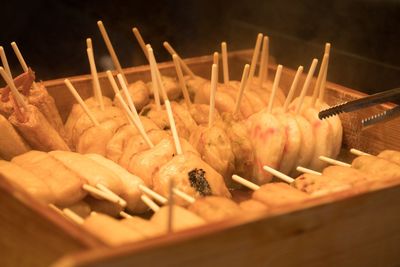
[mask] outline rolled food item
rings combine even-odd
[[[64,166],[64,164],[54,158],[47,153],[33,150],[13,158],[12,162],[29,171],[47,183],[55,195],[55,200],[54,204],[61,206],[65,206],[73,204],[82,199],[86,196],[86,192],[82,188],[86,181],[69,169]]]
[[[56,198],[54,193],[46,182],[29,171],[22,168],[16,164],[6,161],[0,159],[0,177],[17,186],[38,200],[42,202],[47,204],[54,203]]]
[[[0,157],[4,159],[9,160],[18,155],[28,152],[30,149],[29,145],[25,141],[18,133],[6,118],[0,115]]]
[[[15,111],[9,118],[9,121],[15,126],[24,138],[30,145],[34,149],[43,151],[60,150],[69,151],[70,149],[63,139],[55,129],[51,126],[47,120],[43,115],[38,108],[32,105],[28,105],[28,110],[24,114],[26,120],[21,120]]]
[[[130,211],[136,213],[143,213],[148,209],[146,205],[141,201],[140,197],[142,193],[139,188],[139,185],[146,185],[141,178],[134,175],[130,173],[125,169],[116,163],[97,154],[88,154],[84,155],[107,168],[120,178],[123,186],[123,191],[120,196],[127,202],[126,208]]]
[[[208,222],[214,222],[219,221],[241,215],[241,210],[238,204],[228,198],[215,196],[206,196],[198,199],[192,204],[188,208],[188,210],[193,212]]]

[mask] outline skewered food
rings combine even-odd
[[[137,216],[134,216],[129,218],[123,219],[120,222],[124,225],[142,234],[147,238],[151,238],[157,236],[159,236],[165,233],[165,228],[160,226],[152,221],[148,220],[142,218]]]
[[[62,163],[51,156],[47,153],[33,150],[13,158],[12,162],[27,170],[28,170],[48,184],[55,195],[55,199],[54,204],[62,206],[70,205],[84,198],[87,193],[82,189],[83,185],[86,181],[67,168]]]
[[[10,183],[16,185],[27,192],[35,198],[40,201],[47,203],[54,203],[55,199],[55,195],[54,193],[45,181],[35,175],[31,172],[20,167],[16,164],[6,161],[0,159],[0,176],[5,179]]]
[[[15,156],[22,154],[29,151],[30,149],[29,145],[25,141],[16,131],[7,119],[0,114],[0,133],[1,131],[0,140],[0,157],[7,160],[11,160]]]
[[[253,199],[249,199],[249,200],[242,201],[239,205],[241,209],[245,211],[256,212],[264,212],[268,211],[268,207],[266,205],[259,201]]]
[[[298,203],[303,201],[309,198],[307,194],[300,191],[296,189],[285,183],[279,183],[271,183],[261,186],[258,190],[254,191],[253,196],[254,199],[263,203],[267,206],[271,208],[294,203]]]
[[[222,220],[237,216],[241,213],[240,206],[233,201],[225,197],[211,196],[206,196],[198,199],[192,204],[188,208],[188,210],[193,212],[201,217],[208,222],[213,222]]]

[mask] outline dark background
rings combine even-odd
[[[229,50],[251,48],[254,44],[256,33],[262,32],[270,36],[271,52],[278,62],[288,67],[295,68],[301,64],[308,68],[312,57],[321,58],[325,42],[332,42],[332,49],[328,79],[343,85],[368,92],[382,91],[400,85],[400,1],[389,0],[327,1],[314,0],[292,1],[277,0],[239,1],[204,0],[197,1],[60,1],[39,0],[26,2],[15,1],[1,4],[2,15],[0,21],[0,45],[4,46],[14,75],[21,72],[10,46],[11,41],[16,41],[29,65],[36,71],[38,78],[44,80],[89,73],[89,67],[87,62],[85,38],[89,37],[93,38],[96,59],[101,65],[101,58],[107,56],[106,49],[97,27],[96,21],[102,19],[105,25],[123,66],[146,64],[145,59],[131,32],[133,26],[138,26],[146,42],[151,42],[159,62],[171,59],[162,47],[162,41],[167,40],[185,57],[208,54],[220,48],[220,42],[226,40]]]

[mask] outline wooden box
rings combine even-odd
[[[400,178],[396,180],[374,183],[287,206],[274,210],[267,214],[261,213],[247,214],[231,220],[208,225],[200,228],[172,234],[153,239],[114,248],[109,248],[74,224],[4,181],[0,179],[0,266],[86,266],[226,266],[306,266],[400,266]],[[383,105],[357,113],[343,115],[344,137],[343,148],[355,147],[373,153],[389,148],[399,150],[400,120],[395,120],[380,127],[373,128],[360,132],[360,118],[382,111],[389,107]],[[54,97],[62,115],[65,120],[74,101],[64,84],[62,79],[44,82],[50,93]],[[332,104],[353,99],[364,94],[335,84],[327,83],[327,102]],[[229,54],[231,77],[238,79],[244,63],[249,61],[251,51],[240,51]],[[194,72],[204,77],[210,77],[212,57],[206,56],[186,60]],[[92,91],[90,75],[84,75],[70,79],[84,98],[90,96]],[[139,79],[150,80],[148,65],[125,69],[129,82]],[[282,77],[281,87],[287,89],[293,78],[294,72],[285,68]],[[175,75],[172,62],[160,63],[161,73],[168,75]],[[106,95],[111,96],[112,91],[103,72],[99,78]],[[343,153],[344,159],[349,156]]]

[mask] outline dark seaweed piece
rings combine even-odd
[[[195,190],[199,192],[201,196],[205,196],[212,195],[211,189],[209,184],[205,177],[206,172],[202,169],[199,169],[195,168],[195,169],[189,172],[188,175],[190,183],[190,184]]]

